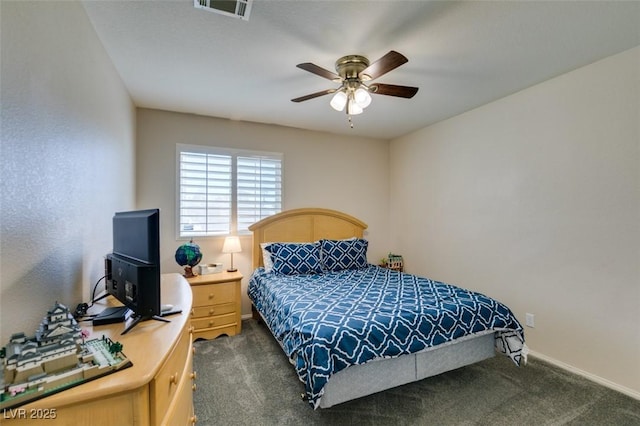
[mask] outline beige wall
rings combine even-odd
[[[31,335],[55,300],[74,308],[76,304],[89,299],[90,288],[104,274],[103,257],[111,248],[111,217],[114,211],[132,207],[134,200],[134,155],[135,115],[131,101],[92,27],[81,4],[77,2],[3,2],[1,6],[1,118],[2,132],[0,180],[1,195],[0,226],[0,347],[6,343],[11,333],[22,331]]]
[[[370,241],[369,260],[375,262],[389,251],[388,242],[388,142],[374,139],[347,137],[283,127],[147,109],[137,109],[137,204],[139,208],[161,207],[162,236],[161,243],[162,272],[180,272],[181,268],[174,259],[175,250],[182,242],[175,239],[176,143],[229,147],[252,150],[279,152],[284,153],[284,209],[307,207],[320,207],[340,210],[363,220],[369,227],[365,236]],[[245,276],[243,283],[243,314],[250,314],[250,305],[245,291],[251,268],[250,235],[242,238],[243,253],[234,256],[234,263]],[[220,254],[223,238],[203,238],[195,240],[204,253],[203,262],[222,262],[229,265],[229,255]]]
[[[535,328],[525,328],[527,343],[538,354],[567,365],[640,396],[640,46],[527,89],[503,99],[391,142],[391,217],[401,217],[392,231],[392,247],[406,256],[407,270],[484,292],[508,304],[524,325],[525,313],[535,313]]]

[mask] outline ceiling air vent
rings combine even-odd
[[[194,8],[206,10],[228,16],[248,20],[249,18],[251,7],[253,0],[194,0]]]

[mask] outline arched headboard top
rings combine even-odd
[[[316,208],[299,208],[285,211],[265,218],[249,227],[253,234],[253,242],[252,246],[253,256],[253,269],[263,265],[262,253],[260,244],[267,242],[311,242],[323,239],[341,239],[353,237],[362,238],[367,225],[358,219],[345,213],[330,209]]]

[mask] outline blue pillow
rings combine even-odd
[[[272,271],[281,274],[288,275],[322,273],[322,266],[320,260],[320,244],[316,242],[314,243],[272,243],[264,248],[272,254],[273,264]]]
[[[346,240],[321,240],[322,268],[327,271],[338,271],[348,269],[358,269],[368,267],[367,256],[368,241],[363,239],[350,239]]]

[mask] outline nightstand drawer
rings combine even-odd
[[[226,283],[214,284],[208,285],[192,286],[193,296],[193,306],[204,306],[234,302],[235,298],[236,286],[234,282],[230,282]]]
[[[223,327],[236,324],[237,320],[237,317],[235,312],[231,313],[217,316],[200,319],[192,319],[191,323],[195,330],[194,331],[196,332],[203,329],[214,328],[219,327]]]
[[[198,318],[207,317],[232,313],[236,311],[236,303],[225,303],[227,304],[212,305],[208,306],[194,307],[192,310],[192,320]]]

